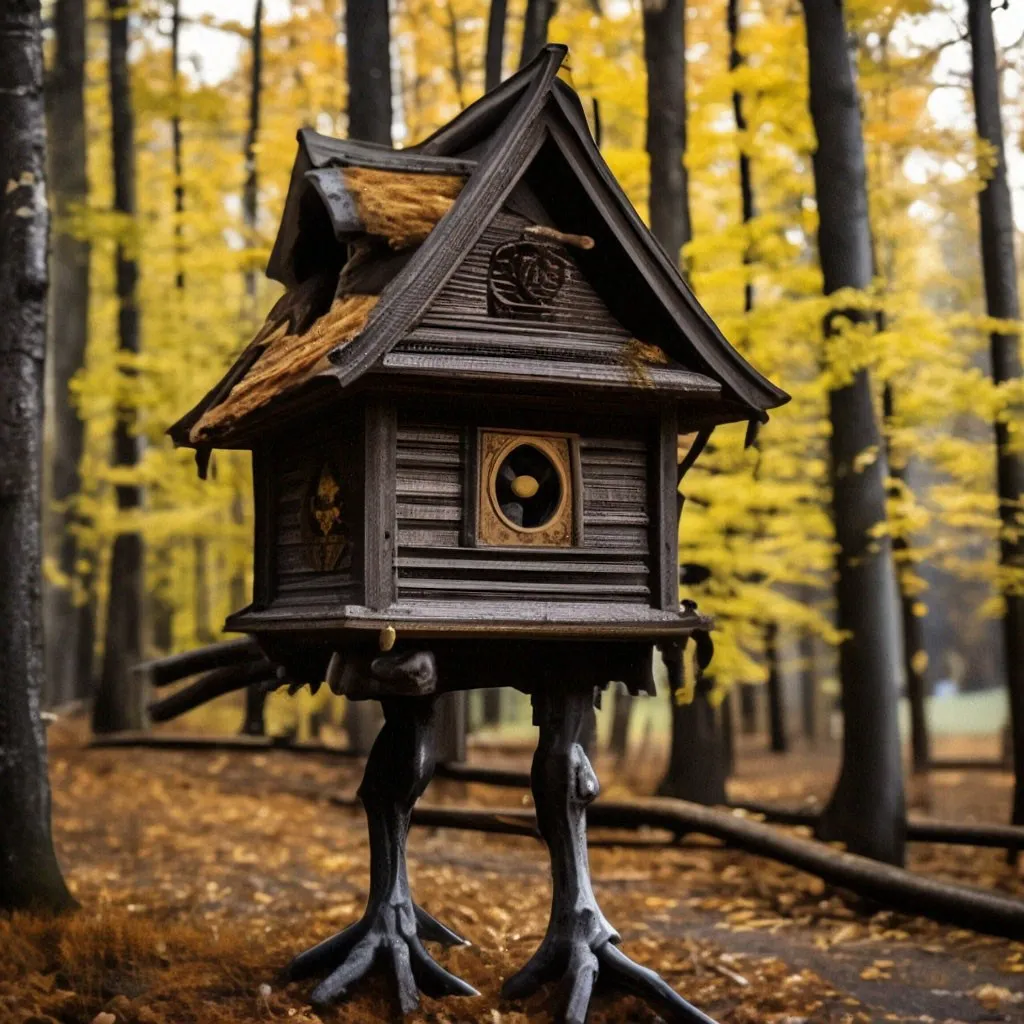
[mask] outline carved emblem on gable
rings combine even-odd
[[[304,505],[302,522],[309,562],[312,568],[318,571],[330,571],[340,567],[344,556],[348,555],[349,543],[348,528],[344,518],[344,505],[341,495],[340,475],[328,462],[324,462],[310,483]]]
[[[558,246],[529,239],[501,243],[491,254],[488,276],[488,305],[491,316],[509,319],[549,319],[552,307],[568,277],[572,264]]]

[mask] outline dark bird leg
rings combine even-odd
[[[400,1006],[404,1014],[417,1008],[419,990],[430,996],[478,994],[473,988],[435,963],[421,944],[426,939],[453,945],[466,941],[412,902],[406,868],[406,843],[412,808],[426,787],[434,771],[434,696],[414,698],[389,698],[381,701],[386,721],[371,749],[359,793],[367,815],[371,862],[369,898],[362,920],[296,957],[286,970],[289,981],[327,973],[327,977],[312,991],[311,1002],[321,1007],[344,995],[380,961],[395,975]]]
[[[678,996],[655,972],[634,963],[615,947],[621,938],[602,915],[591,886],[586,840],[586,808],[600,792],[599,781],[578,738],[593,700],[593,689],[540,691],[533,695],[534,718],[539,728],[539,739],[532,766],[531,779],[539,829],[549,848],[552,868],[552,906],[548,929],[542,944],[526,965],[503,984],[502,997],[514,1000],[529,997],[544,984],[561,979],[565,1002],[561,1019],[570,1024],[582,1024],[586,1019],[592,991],[599,974],[604,982],[628,990],[652,1003],[668,1022],[714,1024],[713,1020]]]

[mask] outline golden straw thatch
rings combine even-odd
[[[329,352],[343,343],[350,341],[360,333],[379,297],[375,295],[352,294],[336,298],[327,312],[320,317],[304,333],[292,333],[288,321],[280,322],[268,335],[261,331],[257,338],[262,339],[263,351],[248,373],[233,387],[223,402],[209,409],[190,431],[190,438],[193,443],[204,441],[213,433],[224,429],[286,390],[304,382],[320,369]]]
[[[410,173],[351,167],[342,171],[347,190],[353,195],[361,222],[368,234],[386,238],[391,248],[402,249],[422,243],[458,197],[467,180],[461,176]]]

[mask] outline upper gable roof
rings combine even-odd
[[[302,352],[301,371],[286,377],[279,394],[316,376],[346,387],[370,371],[386,368],[390,352],[414,329],[520,181],[533,172],[560,194],[551,212],[558,229],[595,236],[595,252],[580,254],[580,266],[617,283],[601,294],[619,320],[644,343],[656,339],[681,376],[659,380],[669,393],[720,393],[730,411],[720,419],[764,418],[767,410],[787,402],[788,396],[762,376],[729,344],[686,285],[676,267],[641,220],[609,170],[593,140],[577,95],[557,77],[567,48],[550,45],[529,64],[419,145],[403,150],[327,138],[306,130],[299,133],[300,152],[294,169],[281,227],[267,272],[292,288],[263,329],[222,382],[169,431],[177,443],[205,447],[222,439],[216,430],[203,432],[201,421],[217,421],[217,406],[234,402],[251,374],[266,379],[259,367],[276,339],[279,364],[282,350]],[[430,178],[460,182],[448,204],[413,247],[389,259],[374,302],[361,304],[358,324],[343,316],[348,332],[328,346],[331,330],[318,330],[317,320],[300,328],[287,298],[324,270],[325,253],[342,252],[338,243],[364,229],[365,214],[346,168],[385,172],[420,183]],[[332,302],[320,298],[320,316],[350,313],[354,294],[339,287]],[[320,266],[302,266],[305,252],[315,254]],[[316,356],[311,359],[310,334],[317,335]]]

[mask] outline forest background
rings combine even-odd
[[[922,627],[907,653],[907,673],[979,687],[1001,683],[1004,594],[1024,591],[1024,571],[1002,564],[993,423],[1006,423],[1013,450],[1024,450],[1020,413],[1024,384],[993,382],[979,248],[977,194],[993,171],[993,154],[975,131],[963,6],[950,0],[858,1],[845,5],[862,105],[875,275],[871,288],[822,297],[804,17],[799,4],[772,0],[702,0],[685,4],[685,47],[644,47],[644,21],[666,10],[617,0],[564,0],[548,13],[547,38],[570,43],[573,82],[589,107],[605,158],[640,212],[647,216],[655,133],[648,132],[648,74],[685,76],[686,112],[674,129],[685,155],[682,201],[670,212],[685,274],[703,304],[749,360],[794,396],[748,448],[741,428],[721,430],[688,477],[680,535],[682,564],[701,569],[683,584],[718,621],[714,700],[731,684],[764,681],[779,646],[818,666],[811,685],[826,693],[836,688],[822,650],[837,642],[833,595],[834,536],[828,464],[829,392],[869,368],[885,440],[859,455],[859,468],[889,458],[889,516],[905,613]],[[87,696],[144,657],[211,641],[250,590],[252,543],[250,472],[245,454],[216,453],[210,480],[198,481],[190,451],[174,451],[163,430],[212,385],[253,333],[280,290],[262,276],[283,204],[299,126],[343,137],[349,131],[345,10],[340,2],[46,4],[50,175],[54,204],[47,443],[46,561],[47,703]],[[484,92],[487,25],[499,10],[504,20],[503,75],[519,64],[527,5],[476,0],[397,0],[390,9],[391,137],[397,146],[417,142]],[[1013,1],[995,12],[1010,177],[1020,185],[1024,11]],[[871,313],[826,342],[821,323],[831,310]],[[110,54],[125,45],[129,79],[112,106]],[[85,18],[80,30],[66,20],[77,6]]]

